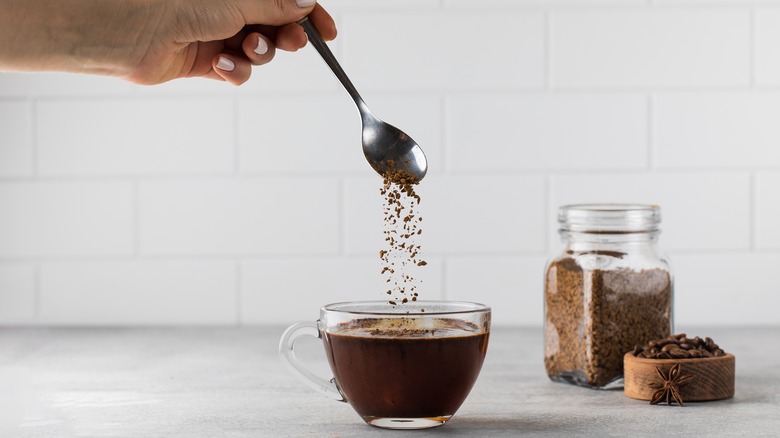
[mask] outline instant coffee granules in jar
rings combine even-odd
[[[623,378],[623,355],[648,339],[666,338],[672,331],[672,306],[673,280],[669,263],[657,246],[661,216],[659,207],[653,205],[591,204],[562,206],[558,212],[559,231],[564,245],[563,250],[548,262],[545,280],[545,368],[551,380],[595,388],[620,386]]]

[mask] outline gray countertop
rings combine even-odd
[[[277,328],[205,329],[0,329],[0,437],[275,437],[466,436],[665,436],[780,436],[780,352],[777,348],[780,328],[730,328],[686,330],[689,335],[710,336],[737,358],[736,396],[730,400],[702,403],[686,403],[685,407],[653,405],[625,397],[620,390],[602,391],[585,389],[548,381],[542,365],[542,337],[540,329],[494,329],[482,374],[464,405],[447,425],[424,431],[387,431],[367,426],[347,404],[332,401],[309,390],[281,365],[275,348],[283,329]],[[327,370],[321,346],[313,339],[302,343],[300,356],[324,374]]]

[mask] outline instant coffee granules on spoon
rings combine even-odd
[[[420,203],[420,197],[415,191],[414,187],[419,181],[411,174],[403,170],[395,170],[393,161],[388,161],[388,169],[384,176],[383,185],[379,193],[384,197],[384,213],[383,230],[386,247],[378,252],[383,266],[381,272],[386,278],[388,301],[392,306],[418,300],[417,288],[420,281],[412,273],[415,268],[424,266],[428,263],[420,257],[421,246],[416,241],[422,233],[421,223],[422,219],[417,210]]]

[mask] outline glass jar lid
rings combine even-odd
[[[625,204],[577,204],[560,206],[558,213],[558,221],[561,231],[599,233],[618,233],[649,232],[658,231],[661,220],[661,213],[659,205]]]

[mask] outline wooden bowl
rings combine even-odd
[[[706,401],[726,399],[733,397],[735,389],[735,356],[731,354],[713,358],[660,359],[638,358],[630,352],[624,355],[624,394],[629,397],[642,400],[651,400],[652,396],[655,391],[649,384],[662,382],[655,368],[660,368],[664,375],[668,375],[670,369],[676,364],[680,363],[680,374],[694,377],[690,382],[679,388],[680,396],[684,402],[693,401]]]

